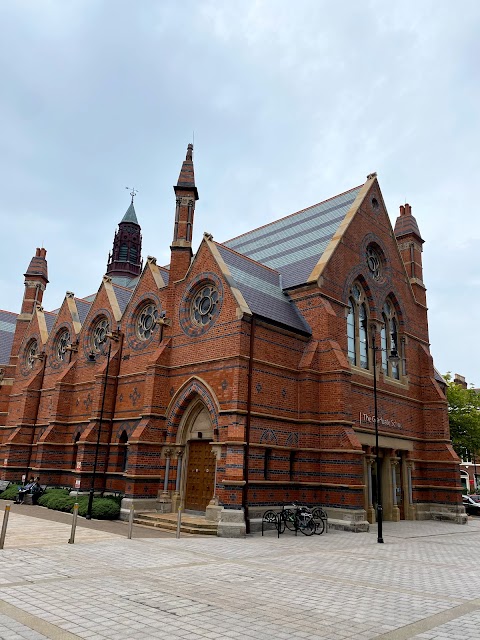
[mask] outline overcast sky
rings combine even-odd
[[[415,2],[292,0],[0,0],[0,123],[1,220],[3,256],[0,274],[0,308],[18,312],[23,294],[23,275],[37,245],[47,248],[50,283],[43,301],[46,309],[59,307],[68,289],[81,298],[98,290],[115,230],[130,202],[125,186],[135,186],[139,191],[135,204],[143,235],[143,256],[155,255],[161,265],[168,263],[173,227],[174,185],[194,131],[196,180],[200,197],[196,210],[194,249],[206,230],[219,242],[313,204],[364,182],[368,173],[375,170],[393,223],[403,202],[410,202],[425,242],[423,260],[429,308],[431,350],[439,372],[460,373],[480,387],[480,285],[478,186],[480,147],[480,4],[479,0]]]

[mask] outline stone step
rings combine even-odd
[[[171,531],[176,531],[177,525],[177,514],[142,513],[137,513],[134,519],[134,523]],[[183,514],[180,531],[186,533],[205,535],[217,535],[217,522],[208,521],[203,517],[195,516],[191,516]]]

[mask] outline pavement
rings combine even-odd
[[[41,507],[17,505],[10,514],[4,549],[0,551],[0,640],[71,640],[82,638],[91,640],[210,639],[251,639],[366,640],[376,638],[383,640],[480,640],[480,519],[470,517],[467,526],[435,521],[384,523],[384,544],[377,544],[375,527],[368,533],[330,532],[321,536],[306,537],[288,532],[277,538],[275,533],[249,535],[245,539],[187,536],[176,539],[173,534],[135,527],[132,540],[126,539],[127,524],[119,522],[109,523],[79,519],[75,544],[69,544],[71,515],[48,511]]]

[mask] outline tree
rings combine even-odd
[[[472,460],[476,458],[480,461],[480,392],[472,388],[466,388],[454,382],[449,372],[444,377],[447,383],[447,395],[450,430],[452,444],[456,452],[463,461]]]

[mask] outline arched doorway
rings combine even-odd
[[[209,413],[204,404],[200,401],[193,405],[186,417],[185,427],[182,431],[184,435],[184,441],[186,449],[185,464],[184,507],[187,510],[204,512],[215,492],[215,483],[216,457],[212,449],[213,429]]]

